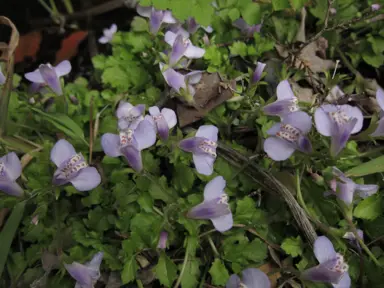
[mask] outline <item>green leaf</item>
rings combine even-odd
[[[364,163],[353,168],[349,170],[345,173],[348,177],[359,177],[372,174],[384,172],[384,155]]]
[[[138,266],[135,259],[135,256],[132,256],[129,261],[124,264],[123,270],[121,274],[122,284],[126,284],[136,279],[136,273],[138,269]]]
[[[249,3],[241,7],[241,14],[243,18],[249,25],[260,24],[261,22],[261,18],[262,14],[261,13],[260,4],[256,3]]]
[[[142,32],[149,31],[148,24],[148,23],[145,19],[141,17],[135,16],[132,21],[131,24],[132,30],[135,32]]]
[[[362,56],[364,61],[370,65],[376,68],[380,68],[384,63],[384,55],[382,54],[375,54],[374,52],[368,51],[364,53],[363,54]]]
[[[323,21],[324,21],[328,7],[328,1],[326,0],[316,0],[316,5],[313,5],[312,8],[309,9],[312,14],[316,17]]]
[[[165,286],[166,287],[171,287],[172,283],[176,280],[177,276],[177,267],[172,261],[165,253],[166,252],[161,252],[161,254],[158,263],[154,269],[154,271],[161,284]]]
[[[189,191],[192,187],[195,179],[195,175],[192,169],[184,164],[179,163],[175,165],[174,169],[172,182],[176,189],[179,190],[183,191],[184,193]]]
[[[248,56],[247,55],[247,46],[244,42],[236,41],[236,42],[232,44],[229,48],[230,49],[230,53],[234,56],[238,55],[242,57]]]
[[[218,258],[216,258],[211,267],[209,271],[209,272],[212,277],[212,283],[215,285],[225,286],[226,283],[229,278],[229,275],[227,270],[225,266],[222,261]]]
[[[297,238],[290,237],[292,238],[286,238],[283,242],[281,246],[281,247],[285,252],[293,257],[298,257],[296,256],[302,255],[303,251],[302,246],[303,244],[301,239],[300,236],[295,237]]]
[[[153,179],[149,188],[149,192],[151,196],[155,199],[159,199],[162,200],[167,203],[170,203],[174,201],[173,197],[174,193],[173,189],[168,187],[167,180],[167,179],[164,175],[157,179]]]
[[[200,279],[199,274],[200,276],[200,272],[199,267],[200,263],[199,260],[195,259],[191,259],[190,261],[188,258],[188,261],[185,267],[183,276],[181,282],[181,284],[182,288],[193,288],[197,287]],[[181,270],[183,265],[181,263],[179,266],[179,270]]]
[[[292,8],[295,8],[293,9],[298,10],[302,8],[303,6],[304,8],[305,3],[306,3],[310,0],[289,0],[291,4]]]
[[[228,13],[228,17],[229,17],[231,21],[234,21],[238,19],[239,17],[240,19],[240,12],[237,8],[234,8],[230,9]]]
[[[5,264],[7,260],[10,248],[16,232],[18,228],[24,212],[25,206],[27,202],[23,201],[15,205],[5,225],[0,234],[0,244],[1,242],[0,249],[0,280],[1,278]]]
[[[355,217],[368,220],[372,220],[376,218],[381,215],[382,211],[381,210],[381,199],[380,195],[376,194],[375,194],[363,200],[358,204],[354,210],[353,214]]]
[[[288,0],[272,0],[272,5],[274,10],[276,11],[283,10],[291,7],[290,6],[290,5]]]
[[[266,218],[263,211],[257,208],[256,209],[256,204],[252,198],[246,196],[242,199],[240,199],[235,203],[237,204],[234,218],[236,222],[241,223],[246,225],[248,224],[252,224],[252,223],[261,225],[262,224],[267,224],[266,219]]]

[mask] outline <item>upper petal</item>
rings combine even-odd
[[[111,39],[105,36],[103,36],[99,38],[98,41],[99,43],[104,44],[108,43]]]
[[[345,272],[337,284],[333,284],[331,285],[335,288],[350,288],[351,286],[351,279],[348,272]]]
[[[149,112],[151,116],[156,116],[160,114],[161,113],[159,108],[156,106],[151,106],[153,107],[149,107]]]
[[[183,56],[187,49],[191,44],[184,43],[183,36],[178,34],[173,44],[172,49],[169,60],[169,64],[172,66],[176,64],[181,58]]]
[[[312,125],[312,121],[310,116],[306,113],[302,111],[297,111],[284,116],[284,118],[283,123],[292,125],[294,127],[300,130],[303,134],[308,134],[311,129]]]
[[[40,73],[46,84],[58,95],[62,95],[62,89],[60,81],[57,74],[56,73],[55,68],[52,67],[48,65],[42,64],[39,68]]]
[[[239,277],[235,274],[232,274],[228,280],[226,284],[225,288],[236,288],[240,287],[241,281]]]
[[[138,5],[137,4],[136,10],[139,15],[145,17],[149,18],[151,16],[152,8],[151,6],[147,7],[142,6]]]
[[[121,149],[121,150],[123,154],[127,160],[129,164],[135,171],[140,172],[143,168],[141,153],[141,151],[137,150],[135,147],[131,146],[126,146]]]
[[[164,39],[165,42],[171,46],[173,46],[174,43],[176,39],[177,35],[177,34],[171,31],[167,31],[165,34]]]
[[[205,53],[205,49],[192,45],[192,43],[190,43],[187,47],[184,53],[185,56],[190,59],[198,59],[203,57]]]
[[[351,132],[353,134],[358,132],[362,129],[364,117],[361,110],[357,107],[354,107],[350,105],[346,104],[347,105],[342,105],[341,104],[340,109],[346,113],[346,115],[353,119],[353,118],[357,119],[357,121],[353,128]]]
[[[314,253],[317,259],[320,263],[323,263],[329,260],[336,258],[336,252],[334,249],[332,242],[325,236],[319,236],[314,243]]]
[[[30,81],[36,83],[45,83],[45,81],[42,76],[39,70],[39,69],[34,70],[36,71],[30,72],[25,74],[25,78]]]
[[[168,124],[165,119],[164,117],[163,117],[159,119],[158,118],[156,122],[157,130],[161,139],[166,140],[168,139],[169,135],[169,128]]]
[[[371,134],[370,135],[370,136],[375,137],[380,137],[384,136],[384,117],[382,117],[378,123],[378,125],[375,131]]]
[[[185,81],[189,83],[187,84],[195,84],[199,83],[202,77],[202,71],[197,70],[195,71],[190,72],[184,76],[186,80]]]
[[[261,78],[263,71],[265,68],[266,64],[261,62],[257,62],[257,65],[255,71],[253,72],[251,82],[253,83],[257,83]]]
[[[207,201],[221,197],[224,193],[225,195],[224,189],[226,186],[226,182],[222,176],[217,176],[209,182],[206,185],[204,189],[204,200]]]
[[[291,86],[288,81],[289,80],[284,80],[280,82],[277,87],[277,92],[276,90],[278,100],[291,99],[297,98],[296,97],[293,92]]]
[[[79,283],[81,287],[91,287],[93,286],[93,282],[89,272],[89,268],[86,266],[76,262],[71,263],[73,264],[64,264],[65,267],[68,272],[71,276],[73,278]]]
[[[71,64],[68,60],[64,60],[56,66],[55,67],[55,71],[57,75],[57,77],[61,77],[65,75],[69,74],[72,68]]]
[[[113,23],[110,28],[109,31],[112,35],[117,32],[117,25],[114,23]]]
[[[167,108],[163,108],[161,111],[161,113],[165,119],[168,125],[169,129],[173,128],[177,123],[177,119],[176,114],[172,109]]]
[[[21,176],[22,168],[21,163],[16,153],[15,152],[11,152],[0,158],[0,163],[3,163],[5,167],[6,174],[9,180],[14,181]]]
[[[67,140],[63,139],[61,139],[55,144],[51,151],[50,156],[51,161],[55,163],[56,166],[59,166],[64,162],[73,156],[77,154],[73,146]]]
[[[117,157],[122,155],[121,151],[120,150],[120,139],[119,135],[114,134],[110,133],[105,133],[107,134],[102,135],[101,140],[101,145],[105,154],[111,157]]]
[[[332,135],[332,131],[333,123],[328,113],[337,111],[336,107],[334,105],[330,105],[326,104],[316,109],[314,116],[315,123],[317,131],[324,136],[330,136]],[[335,107],[335,111],[327,111],[326,107]]]
[[[352,131],[356,125],[356,124],[358,120],[356,118],[352,118],[349,122],[345,124],[340,127],[335,124],[337,126],[333,126],[338,129],[336,129],[332,132],[331,145],[331,154],[332,156],[336,156],[345,146],[350,136]]]
[[[376,92],[376,99],[381,109],[384,110],[384,90],[380,87],[378,85],[378,88]]]
[[[122,101],[120,101],[119,105],[116,111],[116,117],[119,118],[126,117],[130,116],[131,111],[134,106],[128,102]]]
[[[3,180],[1,181],[0,182],[0,190],[9,195],[16,196],[22,196],[23,194],[24,193],[22,188],[14,181],[7,181]]]
[[[216,126],[210,125],[203,125],[199,127],[196,133],[196,137],[201,137],[206,138],[215,142],[217,142],[218,138],[218,129]]]
[[[163,75],[167,84],[178,92],[180,91],[180,88],[186,89],[186,87],[184,75],[181,74],[175,71],[174,69],[170,68],[162,72]]]
[[[231,212],[229,214],[214,218],[211,218],[211,220],[216,230],[220,232],[224,232],[229,230],[232,228],[233,224],[233,216]],[[254,287],[252,286],[247,286],[250,287]]]
[[[268,137],[264,142],[264,150],[268,155],[270,158],[276,161],[282,161],[287,159],[292,155],[295,150],[288,142],[282,139],[275,137]]]
[[[193,154],[193,159],[195,166],[196,169],[198,173],[209,176],[210,175],[214,172],[213,171],[214,162],[216,158],[208,154],[204,153],[205,154]]]
[[[89,267],[93,269],[99,270],[99,268],[103,259],[104,254],[103,252],[99,252],[95,254],[89,263],[85,264]]]
[[[70,181],[75,188],[79,191],[87,191],[91,190],[95,188],[100,184],[101,180],[100,174],[98,172],[96,168],[92,167],[87,167],[81,170],[80,170],[79,174],[70,180]]]
[[[242,282],[248,287],[266,288],[270,288],[271,286],[270,280],[266,274],[260,270],[255,268],[249,268],[242,271]]]
[[[366,198],[374,194],[378,191],[379,187],[380,186],[372,184],[370,185],[362,185],[356,184],[355,189],[355,190],[359,195],[362,198]]]
[[[159,30],[163,20],[163,11],[158,11],[154,9],[153,8],[151,13],[150,20],[150,31],[152,34],[156,34]]]
[[[171,11],[166,11],[168,10],[164,11],[163,12],[163,18],[162,20],[164,23],[171,24],[177,23],[177,21],[172,15]]]
[[[155,144],[156,140],[156,130],[152,123],[147,120],[142,120],[134,131],[134,136],[136,140],[138,145],[138,149],[141,150],[148,148]]]

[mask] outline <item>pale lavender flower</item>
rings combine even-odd
[[[163,108],[160,112],[160,109],[156,106],[154,106],[149,108],[149,112],[151,116],[148,115],[144,118],[146,119],[152,123],[156,128],[158,133],[159,133],[160,138],[164,140],[167,140],[169,135],[169,130],[174,127],[177,123],[177,120],[175,112],[171,109],[167,108]]]
[[[1,66],[0,67],[0,85],[1,85],[5,84],[6,80],[6,78],[4,74],[2,73]]]
[[[205,27],[198,24],[194,18],[192,17],[191,17],[186,20],[187,31],[192,34],[194,34],[201,26],[207,33],[211,33],[213,32],[213,28],[210,26]]]
[[[235,27],[241,30],[241,32],[247,36],[248,37],[252,37],[256,32],[260,32],[262,26],[261,24],[253,25],[249,25],[243,18],[239,18],[232,23],[234,27]]]
[[[345,146],[351,134],[357,133],[362,129],[363,121],[363,114],[359,108],[348,105],[339,105],[325,104],[316,109],[314,116],[316,127],[319,133],[325,136],[331,136],[331,155],[336,156]]]
[[[99,252],[94,255],[91,261],[84,264],[84,265],[77,262],[73,262],[72,264],[63,264],[68,272],[76,281],[76,288],[93,288],[96,283],[100,277],[100,265],[102,261],[103,257],[103,252]]]
[[[34,94],[40,92],[41,92],[42,88],[45,87],[45,84],[37,83],[31,83],[29,87],[28,92],[30,94]]]
[[[226,184],[226,182],[222,176],[218,176],[213,179],[205,186],[204,193],[204,201],[191,209],[186,216],[193,219],[200,219],[211,220],[216,230],[224,232],[232,228],[233,224],[233,220],[232,213],[229,206],[228,201],[228,196],[224,191]]]
[[[145,7],[138,5],[137,8],[137,13],[142,16],[150,19],[150,32],[153,34],[157,34],[160,28],[162,23],[166,23],[171,24],[177,23],[177,21],[172,15],[170,11],[166,11],[158,10],[152,7]]]
[[[158,244],[157,247],[159,249],[166,249],[167,246],[168,232],[164,231],[161,231]]]
[[[103,36],[98,39],[98,42],[102,44],[105,44],[111,42],[115,33],[117,32],[117,26],[116,24],[112,24],[110,28],[103,29]]]
[[[265,106],[264,106],[263,110],[266,115],[277,116],[283,117],[288,114],[294,112],[299,111],[298,103],[298,99],[294,94],[288,81],[289,80],[282,80],[278,85],[276,91],[277,96],[277,100],[274,102]]]
[[[276,161],[282,161],[288,159],[293,154],[296,149],[304,153],[312,153],[312,146],[306,134],[308,134],[311,129],[312,123],[310,116],[304,112],[298,111],[289,114],[285,116],[281,123],[277,123],[268,130],[267,134],[273,136],[266,139],[264,143],[264,150],[270,158]]]
[[[344,257],[340,254],[335,252],[332,242],[328,238],[324,236],[319,236],[316,240],[314,244],[314,253],[316,257],[320,264],[314,267],[308,269],[303,272],[301,276],[305,279],[315,282],[331,283],[335,288],[349,288],[351,284],[351,280],[348,271],[348,265],[344,261]]]
[[[172,50],[169,61],[169,65],[174,65],[184,56],[190,59],[197,59],[203,57],[205,53],[204,49],[194,46],[189,39],[185,37],[181,32],[177,34],[171,31],[167,31],[164,38],[165,42],[171,46],[172,46]]]
[[[264,68],[265,70],[266,64],[261,62],[257,62],[257,66],[252,75],[251,82],[253,84],[254,84],[260,81]]]
[[[120,101],[118,109],[116,111],[116,116],[118,119],[118,126],[120,130],[131,129],[136,129],[138,125],[144,118],[143,114],[145,110],[145,105],[141,104],[134,106],[128,102],[122,101]]]
[[[50,64],[41,64],[35,71],[31,72],[25,74],[25,78],[34,83],[45,84],[49,86],[53,91],[55,93],[59,96],[63,94],[63,93],[60,81],[60,77],[61,77],[70,73],[72,67],[69,61],[65,60],[60,63],[54,67]]]
[[[361,250],[360,244],[358,240],[353,232],[346,232],[343,237],[344,238],[348,240],[351,244],[351,245],[356,247],[357,249]],[[360,238],[363,242],[364,240],[364,234],[362,230],[358,229],[356,229],[357,234],[358,238]]]
[[[266,274],[260,270],[255,268],[249,268],[242,271],[242,275],[241,279],[238,275],[235,274],[231,275],[225,286],[227,288],[251,287],[258,288],[270,288],[271,286],[270,280]]]
[[[50,157],[52,162],[58,167],[53,176],[53,184],[57,186],[65,185],[70,183],[79,191],[88,191],[97,187],[101,183],[101,178],[96,168],[92,167],[89,167],[81,153],[77,153],[72,145],[67,141],[61,138],[54,146],[51,151]]]
[[[11,152],[6,155],[0,158],[0,191],[2,191],[9,195],[18,196],[23,196],[23,189],[16,183],[16,179],[20,177],[22,170],[21,162],[15,152]]]
[[[381,114],[381,118],[376,129],[371,135],[371,136],[376,137],[380,137],[384,136],[384,119],[383,115],[384,107],[384,90],[380,87],[378,87],[376,94],[376,99],[381,109],[380,116]]]
[[[379,4],[372,4],[371,7],[372,12],[373,11],[377,11],[381,9],[381,5]]]
[[[213,165],[215,161],[217,156],[216,152],[218,136],[218,128],[212,125],[204,125],[200,126],[196,133],[195,137],[188,138],[180,141],[179,146],[181,149],[187,152],[192,152],[193,156],[193,160],[197,171],[201,174],[206,175],[211,175],[213,172]]]
[[[332,171],[335,178],[332,180],[330,182],[331,191],[330,191],[325,194],[326,196],[331,194],[335,195],[347,205],[352,204],[354,197],[356,191],[358,196],[364,199],[374,194],[378,191],[378,185],[370,184],[372,185],[365,185],[357,184],[352,180],[344,175],[337,167],[333,167]]]
[[[152,123],[147,120],[142,120],[138,125],[136,129],[134,130],[130,128],[123,131],[120,131],[119,135],[108,133],[104,134],[101,139],[101,144],[105,154],[111,157],[115,157],[124,156],[127,160],[130,166],[136,171],[140,172],[143,168],[141,153],[142,150],[150,147],[155,144],[156,140],[156,132],[155,128]]]

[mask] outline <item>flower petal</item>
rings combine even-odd
[[[99,252],[95,254],[89,263],[85,264],[90,268],[95,270],[99,270],[99,268],[103,259],[104,254],[103,252]]]
[[[187,29],[189,33],[194,34],[196,32],[200,25],[198,25],[196,21],[193,17],[189,17],[186,21]]]
[[[305,153],[310,154],[312,151],[312,146],[310,140],[309,141],[308,137],[304,136],[301,135],[298,140],[298,146],[299,150]]]
[[[243,33],[250,27],[243,18],[240,18],[236,20],[231,24],[235,27],[241,30]]]
[[[265,273],[258,269],[253,268],[249,268],[242,271],[242,282],[248,287],[266,288],[270,288],[272,286],[268,277]]]
[[[251,83],[255,84],[256,83],[260,80],[264,69],[265,69],[266,65],[266,64],[261,62],[257,62],[257,65],[255,70],[252,75]]]
[[[101,178],[96,168],[92,167],[87,167],[81,170],[80,170],[79,174],[70,180],[70,181],[75,188],[79,191],[88,191],[93,189],[97,187],[101,182]]]
[[[282,161],[287,159],[293,154],[295,150],[289,143],[282,139],[275,137],[270,137],[265,140],[264,145],[264,150],[268,155],[270,158],[276,161]]]
[[[384,90],[380,87],[378,85],[378,88],[376,92],[376,99],[381,109],[384,110]]]
[[[159,108],[156,106],[151,106],[153,107],[149,107],[149,112],[151,116],[157,116],[161,113]]]
[[[14,181],[21,176],[22,168],[21,163],[16,153],[15,152],[11,152],[7,154],[0,158],[0,163],[3,163],[5,167],[6,175],[9,180]]]
[[[163,18],[162,20],[164,23],[171,24],[177,23],[177,21],[172,15],[171,11],[166,11],[168,10],[164,11],[163,12]]]
[[[12,181],[0,181],[0,190],[9,195],[16,196],[22,196],[23,194],[24,193],[22,188],[16,182]]]
[[[236,288],[241,287],[240,284],[241,286],[241,281],[239,277],[235,274],[232,274],[228,280],[226,284],[225,288]]]
[[[374,194],[378,191],[379,187],[378,185],[362,185],[356,184],[355,189],[355,190],[359,195],[362,198],[366,198]]]
[[[217,202],[221,199],[214,199],[209,201],[205,201],[195,206],[188,211],[187,216],[188,217],[194,219],[208,219],[217,218],[222,216],[231,214],[231,210],[230,212],[228,205],[223,203],[219,203]]]
[[[352,131],[356,125],[356,124],[358,120],[356,118],[352,118],[354,119],[349,120],[349,122],[338,128],[336,124],[333,126],[337,127],[337,130],[332,132],[331,145],[330,151],[332,156],[336,156],[345,146],[350,136]]]
[[[136,10],[139,15],[143,17],[150,18],[152,10],[152,7],[151,6],[147,7],[142,6],[138,5],[137,4]]]
[[[177,72],[173,69],[171,68],[169,68],[163,72],[162,73],[168,85],[174,89],[178,92],[180,92],[180,88],[186,89],[186,87],[184,75],[181,74]]]
[[[294,127],[300,130],[303,134],[308,134],[311,129],[312,125],[312,121],[310,116],[306,113],[302,111],[298,111],[289,114],[285,116],[284,117],[283,123],[292,125]]]
[[[35,71],[27,73],[24,75],[26,79],[34,83],[45,83],[45,81],[42,76],[39,69],[36,69]]]
[[[192,43],[190,43],[187,47],[184,53],[185,56],[190,59],[198,59],[203,57],[205,53],[205,49],[192,45]]]
[[[184,151],[193,153],[198,151],[198,145],[205,139],[203,139],[200,137],[191,137],[180,141],[178,147]]]
[[[167,108],[163,108],[161,111],[161,113],[165,119],[168,125],[169,129],[173,128],[177,123],[177,119],[176,114],[172,109]]]
[[[60,96],[61,95],[63,94],[61,84],[57,74],[54,68],[49,66],[49,65],[42,64],[39,68],[41,75],[45,82],[53,91],[55,93]]]
[[[276,92],[277,94],[277,99],[280,100],[286,100],[295,99],[296,97],[293,92],[291,86],[288,81],[289,80],[283,80],[278,84]]]
[[[168,232],[164,231],[161,231],[160,234],[159,241],[157,247],[159,249],[166,249],[168,236]]]
[[[226,182],[222,176],[217,176],[209,182],[206,185],[204,189],[204,200],[207,201],[214,199],[220,198],[223,194],[225,194],[224,190],[226,186]]]
[[[140,172],[143,168],[142,160],[141,155],[141,151],[137,150],[135,147],[131,146],[126,146],[122,148],[121,147],[121,151],[127,160],[129,164],[135,171]]]
[[[77,154],[72,144],[70,144],[67,140],[63,139],[61,139],[55,144],[51,151],[50,156],[51,161],[55,163],[56,166],[59,166],[73,156]]]
[[[139,151],[150,147],[155,144],[156,140],[156,130],[154,126],[147,120],[142,120],[134,131],[134,136],[137,142],[138,147]]]
[[[103,36],[99,38],[98,41],[99,43],[104,44],[108,43],[110,40],[110,38]]]
[[[128,102],[122,101],[121,100],[115,114],[117,118],[120,118],[129,116],[134,106]]]
[[[214,163],[216,158],[208,154],[204,153],[205,154],[193,154],[193,159],[195,166],[196,169],[198,173],[209,176],[210,175],[213,173],[213,169]]]
[[[267,134],[273,136],[275,136],[277,132],[279,132],[281,128],[281,123],[277,123],[275,124],[271,127],[271,128],[267,130]]]
[[[109,31],[112,35],[116,33],[117,31],[117,25],[114,23],[113,23],[110,28]]]
[[[73,278],[80,284],[80,287],[91,287],[93,286],[93,282],[91,276],[89,272],[90,269],[86,266],[76,262],[71,263],[73,264],[64,264],[65,267],[68,272],[71,276]]]
[[[179,35],[171,31],[167,31],[165,34],[164,39],[165,42],[171,46],[173,46],[175,41],[176,41],[176,37]]]
[[[345,112],[347,116],[348,116],[352,119],[353,118],[357,119],[356,123],[352,130],[351,134],[357,133],[358,132],[362,129],[364,117],[361,110],[357,107],[355,107],[345,104],[347,105],[342,105],[341,104],[340,109]]]
[[[352,203],[354,197],[354,193],[356,186],[356,184],[352,181],[351,180],[344,183],[340,182],[337,182],[337,190],[335,194],[335,195],[347,205],[353,204]]]
[[[187,81],[188,83],[189,84],[195,84],[199,83],[202,77],[202,71],[197,70],[195,71],[189,72],[188,74],[184,75],[186,83]]]
[[[345,272],[342,277],[337,284],[333,284],[331,285],[335,288],[350,288],[351,286],[351,279],[348,272]]]
[[[380,137],[384,136],[384,117],[382,118],[381,118],[375,131],[371,134],[370,135],[370,136],[375,137]]]
[[[186,51],[187,49],[191,44],[184,43],[183,36],[179,34],[176,38],[173,44],[172,49],[169,60],[169,65],[173,66],[174,65],[179,61]]]
[[[105,154],[111,157],[117,157],[122,155],[121,151],[120,150],[120,139],[119,135],[114,134],[110,133],[105,133],[101,138],[101,145]]]
[[[323,263],[329,260],[335,259],[337,255],[332,243],[326,236],[320,236],[315,240],[314,245],[314,253],[317,259],[320,263]]]
[[[218,138],[218,129],[216,126],[210,125],[203,125],[198,128],[198,129],[195,136],[197,137],[201,137],[206,138],[215,142],[217,142]]]
[[[292,112],[290,109],[292,104],[292,101],[290,100],[284,99],[286,100],[278,100],[263,107],[263,110],[266,115],[275,116],[282,116],[288,114]]]
[[[208,33],[212,33],[213,32],[213,28],[210,26],[205,26],[207,27],[204,26],[200,26]]]
[[[6,82],[6,78],[2,72],[1,70],[1,66],[0,68],[0,85],[2,85]]]
[[[151,13],[150,20],[150,32],[153,34],[157,34],[161,26],[163,18],[163,11],[158,11],[154,9],[153,8]]]
[[[166,140],[168,139],[169,135],[169,127],[167,121],[166,122],[165,118],[161,118],[156,121],[157,130],[161,139]]]
[[[65,75],[69,74],[72,68],[71,63],[67,60],[65,60],[61,62],[56,66],[55,67],[55,71],[57,75],[57,77],[61,77]]]
[[[322,135],[325,136],[331,136],[332,134],[333,123],[328,113],[331,112],[335,112],[337,111],[337,107],[335,105],[325,104],[316,109],[314,116],[315,123],[317,131]]]
[[[324,264],[320,264],[314,267],[308,269],[303,272],[302,275],[303,278],[314,282],[335,283],[336,283],[340,280],[343,275],[341,272],[333,271],[328,269],[336,264],[336,259],[333,260],[328,260],[329,264],[326,261]]]
[[[224,232],[229,230],[232,228],[233,224],[233,216],[231,212],[229,214],[222,216],[214,218],[211,218],[211,220],[216,230],[220,232]],[[249,286],[247,287],[251,287],[253,286]]]

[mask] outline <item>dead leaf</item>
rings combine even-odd
[[[302,102],[313,103],[315,97],[313,93],[313,90],[309,88],[304,88],[299,85],[295,82],[291,81],[291,86],[294,93],[301,103]]]
[[[13,54],[19,42],[19,33],[17,29],[11,20],[6,17],[2,16],[0,16],[0,24],[2,24],[8,26],[12,29],[12,32],[8,43],[0,42],[0,60],[6,61],[10,61],[11,57]]]
[[[196,92],[194,98],[195,102],[194,106],[190,106],[185,103],[177,103],[177,113],[180,127],[183,127],[199,120],[204,117],[207,113],[227,100],[232,97],[233,94],[229,87],[226,88],[221,85],[222,83],[218,73],[208,74],[210,73],[204,73],[200,82],[195,86]]]
[[[51,270],[60,268],[60,260],[58,256],[54,254],[47,251],[44,251],[41,258],[43,270],[47,272],[51,271]]]
[[[317,51],[324,55],[325,43],[322,37],[317,40],[304,47],[301,52],[297,58],[298,58],[295,63],[295,66],[298,68],[303,66],[303,64],[310,69],[314,73],[327,71],[335,67],[335,62],[331,60],[326,60],[321,58],[317,55]]]
[[[56,54],[55,65],[56,65],[65,60],[69,60],[77,54],[79,44],[87,37],[88,33],[87,31],[76,31],[70,35],[61,42],[61,47],[59,51],[58,50]]]
[[[281,278],[281,273],[279,272],[272,272],[279,268],[275,266],[270,263],[267,263],[257,268],[259,269],[268,275],[269,280],[270,278],[271,284],[271,288],[276,288],[278,279]]]

